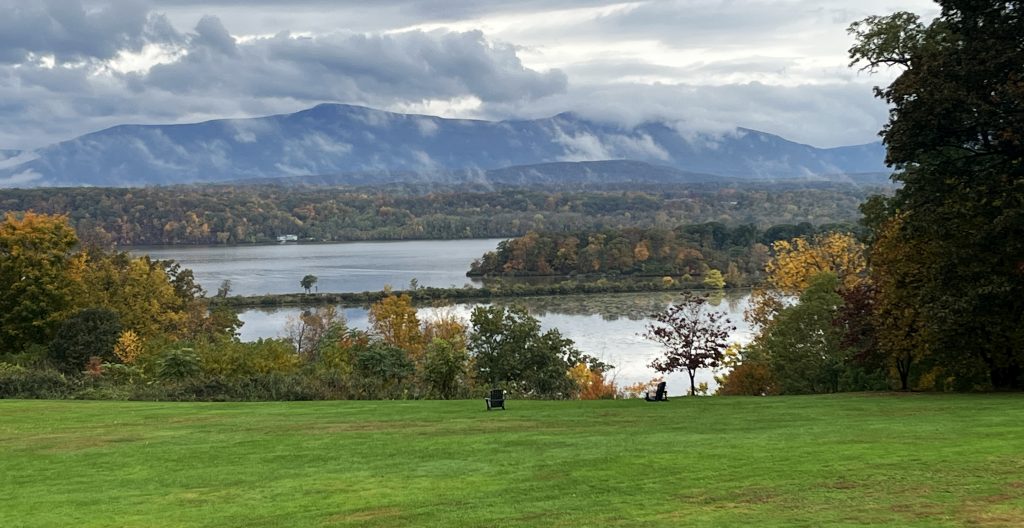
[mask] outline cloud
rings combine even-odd
[[[511,44],[489,41],[481,31],[412,31],[384,34],[358,34],[342,32],[319,35],[283,33],[265,37],[237,39],[216,16],[203,16],[192,33],[167,32],[167,39],[149,38],[146,27],[161,17],[143,11],[129,27],[138,38],[111,41],[78,46],[56,39],[33,41],[24,38],[20,48],[4,49],[4,55],[22,60],[17,64],[0,64],[0,118],[18,129],[0,129],[0,147],[30,148],[106,126],[128,122],[177,122],[218,117],[237,117],[295,111],[322,102],[342,102],[382,108],[410,107],[440,101],[523,102],[566,91],[567,78],[560,70],[540,71],[525,67]],[[59,47],[66,57],[77,57],[76,62],[47,63],[33,58],[35,53],[52,52]],[[147,67],[119,67],[129,53],[134,61],[147,54],[159,58]],[[57,9],[48,3],[44,15],[59,19]],[[106,10],[81,15],[104,20]],[[70,3],[69,11],[84,9],[80,4]],[[236,137],[242,142],[251,136],[243,133]],[[165,46],[160,53],[153,52],[153,46]]]
[[[196,26],[195,30],[195,34],[191,41],[193,48],[197,48],[209,50],[231,56],[237,56],[237,49],[235,39],[230,34],[217,17],[207,15],[202,17]]]
[[[558,158],[563,161],[593,161],[613,159],[637,159],[669,161],[671,155],[662,147],[648,134],[641,132],[634,132],[630,134],[607,134],[602,138],[586,132],[568,133],[556,126],[554,136],[556,141],[564,147],[566,152]]]
[[[417,118],[415,122],[419,133],[424,137],[433,137],[438,131],[439,127],[431,118]]]
[[[592,161],[613,159],[614,157],[601,140],[595,135],[584,132],[576,134],[567,134],[558,129],[558,133],[555,137],[557,142],[564,146],[566,150],[566,154],[558,158],[563,161]]]
[[[26,170],[5,178],[0,178],[0,188],[11,188],[20,187],[39,179],[43,176],[36,172],[30,170]]]
[[[82,3],[71,0],[46,0],[27,2],[16,0],[0,0],[0,62],[21,63],[31,56],[53,56],[57,62],[70,62],[91,59],[112,59],[125,50],[138,51],[151,42],[179,42],[180,36],[163,15],[151,12],[145,3],[133,0],[115,0],[93,9],[87,9]]]
[[[771,133],[796,141],[822,147],[874,142],[887,114],[886,105],[874,98],[869,84],[857,83],[787,86],[755,83],[720,85],[659,84],[649,85],[636,83],[572,86],[566,93],[540,99],[528,105],[494,103],[481,108],[481,117],[492,118],[508,115],[542,117],[568,110],[594,121],[613,124],[629,128],[645,122],[665,121],[688,139],[700,134],[702,141],[713,141],[715,136],[734,132],[738,128],[748,128]],[[574,143],[581,153],[589,152],[585,139]]]
[[[235,54],[207,53],[209,38],[193,38],[188,53],[179,61],[155,66],[146,74],[138,76],[138,82],[150,88],[183,93],[207,91],[224,91],[256,97],[285,97],[310,101],[341,101],[383,106],[398,101],[416,101],[474,96],[483,101],[528,100],[563,91],[568,83],[561,71],[538,72],[524,67],[511,46],[489,42],[482,33],[476,31],[460,33],[411,31],[388,35],[334,34],[308,37],[284,33],[252,40],[233,48]],[[217,51],[223,51],[218,41]]]
[[[544,117],[571,110],[591,118],[628,125],[652,119],[669,119],[675,127],[708,138],[741,127],[760,129],[821,147],[871,141],[886,119],[885,106],[872,99],[870,84],[884,84],[888,77],[866,78],[846,68],[847,23],[867,15],[908,8],[929,17],[937,9],[929,0],[865,0],[853,7],[841,0],[769,0],[745,2],[730,0],[377,0],[161,0],[0,0],[0,124],[0,148],[29,149],[120,123],[173,123],[293,112],[321,102],[344,102],[397,111],[493,119]],[[632,145],[586,145],[586,138],[576,139],[579,156],[600,148],[617,152],[651,149],[641,141]],[[251,141],[259,131],[238,131],[236,141]],[[430,126],[422,123],[418,131],[429,136]]]

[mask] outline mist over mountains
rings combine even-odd
[[[136,186],[333,175],[333,183],[360,183],[410,181],[494,179],[513,184],[556,183],[561,178],[573,178],[573,183],[642,181],[647,183],[701,181],[716,177],[759,180],[834,178],[838,175],[888,172],[884,164],[884,147],[879,143],[823,149],[789,141],[776,135],[741,128],[725,133],[696,132],[672,123],[650,122],[631,127],[593,121],[570,113],[534,120],[484,121],[393,113],[350,105],[324,104],[296,113],[244,119],[226,119],[179,125],[120,125],[26,153],[0,150],[0,187],[57,186]]]

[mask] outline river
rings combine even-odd
[[[210,293],[216,292],[223,280],[231,280],[231,295],[251,295],[293,293],[301,292],[300,280],[309,273],[319,278],[315,286],[321,292],[347,292],[378,291],[389,285],[397,289],[404,289],[414,277],[421,286],[444,287],[461,287],[467,283],[476,284],[465,276],[472,261],[487,251],[494,250],[501,239],[469,239],[467,240],[364,242],[321,244],[284,244],[260,246],[151,247],[132,248],[134,254],[147,254],[156,259],[174,259],[193,271],[197,281]]]
[[[322,292],[381,290],[386,284],[402,289],[414,278],[423,286],[460,286],[470,281],[464,275],[473,259],[496,247],[499,239],[476,240],[373,242],[307,245],[147,248],[135,248],[133,252],[163,259],[175,259],[193,271],[198,282],[212,293],[224,279],[232,280],[232,295],[300,292],[299,280],[307,273],[319,277],[317,285]],[[657,344],[641,337],[650,315],[664,308],[676,297],[674,293],[631,293],[507,299],[500,303],[521,303],[539,320],[545,329],[556,328],[573,341],[580,350],[616,367],[612,375],[621,386],[649,380],[658,375],[648,364],[662,352]],[[240,312],[244,324],[240,332],[242,340],[282,336],[289,318],[297,317],[300,308],[281,308],[268,310],[253,309]],[[748,342],[752,333],[741,317],[749,302],[748,292],[731,292],[712,300],[715,309],[726,313],[737,329],[730,335],[733,341]],[[446,307],[420,307],[420,318],[429,317],[435,310],[448,310],[468,320],[472,308],[483,303],[461,303]],[[351,327],[364,328],[368,325],[366,308],[341,308]],[[676,373],[666,376],[671,395],[681,393],[689,386],[686,374]],[[715,387],[712,373],[703,370],[697,379]]]

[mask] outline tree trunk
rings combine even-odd
[[[898,358],[896,361],[896,366],[900,379],[901,391],[909,391],[908,381],[912,359],[908,353],[902,358]]]
[[[695,371],[693,370],[688,370],[688,372],[690,383],[690,388],[689,395],[691,396],[695,396],[695,380],[694,382],[695,375]]]

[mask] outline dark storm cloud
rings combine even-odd
[[[337,33],[309,36],[281,33],[274,36],[237,41],[218,18],[204,15],[191,33],[168,32],[163,41],[150,37],[145,28],[159,16],[143,11],[119,35],[134,35],[88,43],[51,31],[18,49],[57,55],[52,64],[26,60],[23,50],[20,64],[0,65],[0,96],[7,101],[0,109],[4,123],[19,123],[20,127],[0,129],[0,144],[21,148],[39,147],[43,142],[89,131],[88,126],[111,125],[130,120],[146,122],[170,121],[296,110],[324,101],[343,102],[382,107],[419,104],[432,100],[471,98],[484,102],[516,103],[563,92],[568,80],[559,70],[540,72],[524,67],[512,45],[490,42],[480,31],[410,31],[386,34]],[[144,44],[177,44],[175,57],[151,68],[120,72],[105,60],[118,57],[118,50],[139,51]],[[109,6],[98,11],[84,9],[80,4],[63,4],[81,20],[91,21],[93,29],[110,26],[109,15],[115,7]],[[51,19],[62,18],[55,3],[44,10]]]
[[[885,119],[885,108],[871,97],[871,81],[846,69],[847,23],[868,14],[933,5],[923,0],[875,0],[772,0],[745,2],[730,0],[291,0],[0,0],[0,128],[0,148],[32,148],[119,123],[181,122],[296,111],[320,102],[343,102],[396,110],[496,119],[546,116],[569,110],[626,123],[659,118],[674,119],[682,128],[703,126],[715,130],[738,126],[757,128],[821,146],[870,141]]]
[[[141,49],[147,43],[166,43],[178,41],[180,37],[164,16],[150,12],[146,4],[138,1],[126,0],[112,1],[100,7],[88,9],[76,0],[50,0],[36,1],[0,0],[0,62],[15,63],[23,61],[29,54],[52,55],[60,62],[90,59],[110,59],[123,50],[133,51]]]
[[[216,20],[206,17],[200,24],[185,57],[173,63],[155,66],[138,80],[145,86],[176,92],[223,90],[255,97],[288,97],[307,100],[352,100],[381,102],[408,101],[473,96],[485,101],[526,100],[564,91],[567,80],[560,71],[540,73],[524,67],[511,46],[489,43],[480,32],[408,32],[385,35],[331,35],[311,37],[297,37],[284,33],[268,38],[261,38],[236,46]]]

